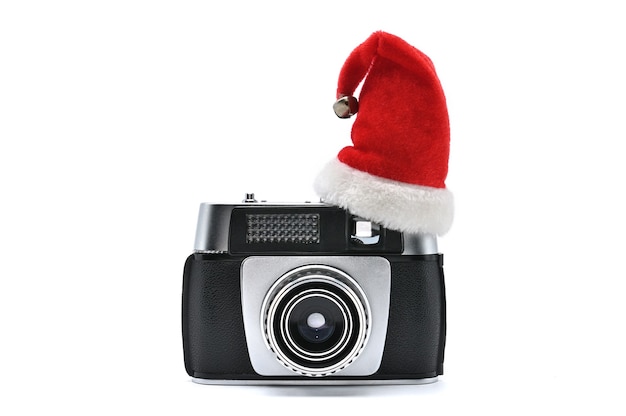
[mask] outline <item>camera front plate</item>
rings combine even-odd
[[[374,374],[379,368],[383,353],[387,328],[391,283],[391,270],[389,262],[384,257],[370,256],[255,256],[244,259],[241,268],[241,296],[245,335],[250,358],[253,368],[259,375],[266,376],[292,377],[298,375],[278,360],[276,354],[271,351],[267,343],[263,327],[264,314],[263,303],[268,292],[277,280],[296,268],[309,265],[317,265],[333,267],[348,275],[360,286],[371,308],[371,325],[367,342],[359,356],[349,365],[332,375],[351,376],[368,376]]]

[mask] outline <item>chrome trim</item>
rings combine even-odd
[[[228,254],[228,252],[227,251],[211,250],[195,250],[194,253],[201,254]]]
[[[419,255],[438,254],[438,250],[437,237],[432,234],[415,234],[403,233],[404,246],[402,255]]]
[[[349,316],[349,311],[345,302],[330,291],[330,295],[318,293],[306,293],[302,296],[293,299],[289,303],[288,310],[283,311],[281,318],[282,325],[281,330],[282,338],[287,340],[286,345],[294,354],[303,359],[313,361],[320,361],[332,358],[338,354],[345,345],[345,343],[350,337],[352,333],[352,325],[349,325],[351,317],[347,316],[346,312]],[[299,301],[316,296],[325,298],[334,303],[340,310],[343,316],[344,321],[348,323],[344,328],[339,342],[330,350],[317,353],[305,350],[296,344],[290,332],[288,326],[292,312]]]
[[[371,327],[369,322],[371,311],[367,298],[358,283],[347,274],[338,269],[324,265],[314,264],[296,268],[281,276],[272,286],[265,297],[262,306],[261,323],[268,348],[275,353],[278,360],[296,373],[313,377],[327,376],[341,371],[351,364],[361,352],[367,343]],[[282,337],[288,349],[294,354],[305,360],[312,361],[329,359],[344,352],[344,347],[352,349],[338,362],[323,368],[317,368],[296,363],[280,348],[273,324],[277,318],[276,309],[283,299],[288,298],[298,286],[307,283],[320,283],[332,285],[347,295],[355,308],[358,316],[354,317],[350,316],[346,320],[346,327],[349,331],[333,350],[324,352],[324,356],[317,359],[307,352],[299,353],[289,341],[291,337],[283,333]],[[346,342],[351,338],[355,318],[359,321],[358,332],[354,345],[350,345]],[[288,305],[280,318],[281,327],[287,324],[284,318],[284,314],[289,307]],[[344,303],[343,313],[349,313],[348,307]],[[290,304],[298,299],[290,299]]]
[[[194,252],[228,252],[228,246],[230,219],[232,211],[235,205],[212,204],[202,203],[199,210],[194,247]]]
[[[341,271],[352,278],[360,287],[369,303],[369,324],[367,343],[352,363],[341,370],[341,376],[368,376],[374,374],[380,366],[386,337],[390,298],[391,282],[391,265],[385,258],[376,256],[253,256],[245,259],[241,267],[241,297],[245,336],[251,362],[255,373],[264,376],[294,376],[294,372],[278,360],[275,353],[268,348],[262,322],[267,305],[263,305],[267,294],[278,279],[293,270],[303,266],[311,265],[332,267]]]
[[[206,385],[236,385],[259,386],[346,386],[358,385],[360,386],[367,385],[371,386],[380,385],[425,385],[434,383],[438,381],[438,377],[418,379],[403,379],[377,380],[373,379],[361,380],[332,380],[320,378],[315,378],[300,380],[267,380],[263,379],[253,380],[241,380],[209,379],[191,377],[194,383]]]

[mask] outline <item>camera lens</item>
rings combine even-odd
[[[307,318],[307,325],[309,328],[318,329],[323,327],[326,323],[326,319],[323,314],[322,314],[318,312],[315,312],[310,314]]]
[[[322,344],[330,339],[339,326],[340,330],[343,325],[343,317],[339,308],[331,300],[324,297],[316,296],[307,298],[294,307],[287,320],[288,329],[291,334],[309,349],[314,349],[316,345]]]
[[[269,291],[264,302],[264,319],[263,326],[269,348],[276,354],[277,359],[294,371],[309,376],[324,376],[335,373],[350,364],[358,355],[366,343],[369,330],[369,306],[361,289],[351,277],[336,269],[326,266],[317,265],[298,268],[281,277]]]
[[[346,339],[348,327],[346,322],[350,319],[347,314],[347,307],[343,300],[325,288],[310,288],[294,296],[284,309],[285,318],[281,320],[286,325],[283,332],[288,347],[292,349],[298,357],[306,359],[315,359],[319,357],[328,357],[339,348]]]

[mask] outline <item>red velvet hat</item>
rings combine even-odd
[[[358,112],[351,134],[353,145],[344,148],[320,173],[315,182],[315,189],[324,201],[348,209],[353,213],[389,228],[406,232],[444,234],[449,230],[453,217],[453,196],[444,183],[447,175],[450,137],[448,113],[444,94],[432,62],[427,56],[398,37],[384,32],[375,32],[349,55],[340,72],[337,93],[338,101],[333,108],[339,117],[346,118]],[[358,101],[352,95],[365,77]]]

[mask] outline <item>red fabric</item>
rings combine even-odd
[[[341,70],[338,83],[337,97],[352,95],[365,76],[359,99],[359,110],[352,129],[352,146],[346,147],[339,152],[338,159],[351,167],[381,177],[412,184],[445,189],[445,180],[447,175],[450,137],[448,113],[444,94],[431,60],[421,52],[398,37],[384,32],[375,32],[349,55]]]

